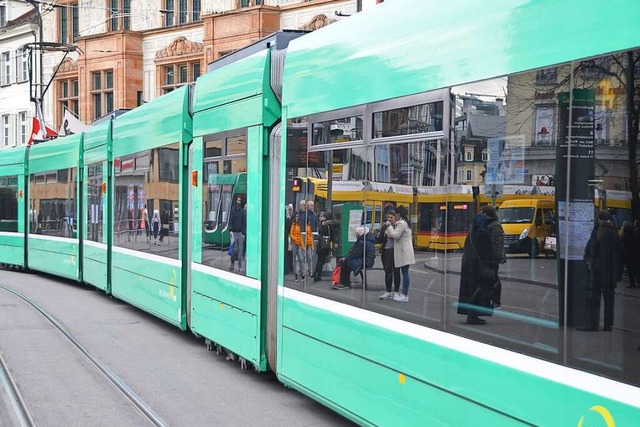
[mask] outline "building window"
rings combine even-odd
[[[535,113],[534,140],[536,146],[549,146],[553,145],[554,130],[555,122],[555,106],[537,106]]]
[[[536,83],[541,84],[549,84],[556,83],[557,79],[557,75],[558,67],[550,67],[552,68],[547,68],[536,71]]]
[[[261,0],[239,0],[238,5],[238,7],[246,7],[258,5],[260,5],[264,2]]]
[[[132,0],[108,0],[107,12],[111,31],[124,30],[130,30],[131,1]]]
[[[471,170],[467,170],[466,173],[466,181],[471,181],[472,177],[472,172]]]
[[[5,25],[6,23],[6,6],[4,5],[0,5],[0,27]]]
[[[27,112],[20,112],[17,117],[17,121],[18,137],[18,142],[23,145],[27,142]]]
[[[193,62],[167,65],[163,67],[162,95],[168,93],[179,87],[183,86],[185,84],[195,81],[200,74],[201,65],[199,61],[197,62]]]
[[[485,162],[489,160],[488,153],[487,149],[483,150],[481,155],[482,157],[482,161]]]
[[[28,53],[26,50],[22,50],[18,49],[16,52],[16,82],[26,82],[28,79]]]
[[[182,25],[187,23],[200,21],[201,7],[201,0],[164,0],[164,9],[160,10],[164,17],[164,26]]]
[[[469,150],[467,150],[466,153],[466,161],[472,161],[473,159],[473,155],[471,151]]]
[[[113,70],[105,70],[101,71],[92,72],[92,86],[93,118],[95,120],[114,110],[114,91]]]
[[[60,42],[65,43],[75,43],[79,36],[79,11],[77,2],[64,4],[57,7],[59,15],[58,19]]]
[[[11,67],[10,52],[3,52],[1,56],[0,63],[0,71],[1,75],[0,84],[4,86],[5,85],[9,85],[11,82]]]
[[[10,138],[10,116],[7,114],[2,116],[2,141],[4,147],[9,146]]]

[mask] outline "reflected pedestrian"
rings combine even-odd
[[[380,300],[389,300],[394,298],[394,292],[396,295],[399,291],[400,283],[400,268],[395,268],[394,251],[394,239],[388,237],[386,231],[388,227],[394,227],[396,220],[396,212],[390,209],[387,213],[387,219],[380,232],[377,239],[377,243],[381,244],[381,255],[385,277],[385,282],[386,292],[379,297]]]
[[[501,295],[502,287],[498,272],[500,264],[506,262],[506,258],[504,246],[504,232],[502,226],[499,221],[497,213],[495,208],[487,205],[482,207],[481,212],[486,216],[491,243],[492,264],[495,271],[495,281],[493,286],[492,299],[494,309],[501,309]]]
[[[619,237],[608,211],[601,211],[598,216],[598,221],[585,248],[584,258],[589,269],[589,277],[591,288],[595,293],[596,302],[593,307],[598,307],[597,313],[593,313],[589,320],[596,325],[585,325],[587,330],[591,330],[593,326],[597,331],[599,327],[599,301],[601,293],[604,301],[604,331],[611,331],[614,318],[614,291],[617,283],[621,278],[621,271],[622,263]]]
[[[305,233],[302,232],[301,212],[296,212],[294,218],[291,228],[290,235],[294,261],[294,270],[296,261],[298,265],[298,271],[295,275],[295,281],[298,282],[298,275],[301,275],[301,280],[305,279],[307,268],[310,264],[310,252],[309,248],[313,243],[311,231],[309,223],[306,223],[305,229]]]
[[[332,219],[331,214],[330,213],[326,214],[323,212],[319,212],[318,219],[319,224],[318,229],[318,234],[317,257],[314,275],[313,273],[314,282],[317,282],[321,280],[322,271],[325,261],[331,250],[332,235],[330,226],[327,222]]]
[[[638,269],[637,265],[640,255],[637,251],[636,233],[632,224],[630,221],[624,221],[621,230],[621,242],[622,258],[626,269],[629,282],[628,288],[637,288],[636,282],[638,279]]]
[[[285,254],[284,259],[284,275],[294,272],[293,261],[293,255],[290,236],[291,226],[294,219],[294,209],[292,204],[286,205],[285,216],[285,246],[284,250]]]
[[[393,300],[397,302],[408,302],[408,292],[410,284],[410,278],[409,271],[410,265],[415,264],[415,258],[414,253],[411,227],[409,222],[407,209],[403,206],[397,207],[396,221],[394,225],[386,228],[387,237],[393,239],[394,259],[395,269],[400,269],[402,276],[402,292],[395,295]]]
[[[487,323],[478,316],[490,314],[492,294],[495,281],[495,270],[493,258],[491,238],[487,219],[484,213],[479,213],[474,218],[471,230],[465,241],[461,266],[461,274],[459,292],[458,314],[467,314],[467,324],[480,325]]]

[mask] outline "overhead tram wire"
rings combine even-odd
[[[4,285],[0,284],[0,289],[4,290],[21,299],[39,312],[60,332],[99,370],[145,415],[148,417],[153,424],[159,427],[168,427],[169,425],[158,415],[118,377],[106,366],[97,359],[91,355],[87,349],[79,343],[77,339],[63,326],[54,318],[27,297],[16,291]]]

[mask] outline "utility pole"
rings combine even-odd
[[[40,131],[42,135],[42,139],[46,139],[46,130],[43,112],[44,87],[43,82],[43,48],[37,49],[38,55],[38,74],[37,83],[34,84],[33,66],[31,70],[30,81],[30,99],[35,105],[35,113],[36,117],[40,123]],[[42,44],[44,40],[43,33],[43,24],[39,4],[36,0],[26,0],[35,10],[37,18],[38,32],[38,44]],[[33,55],[33,50],[31,52]]]

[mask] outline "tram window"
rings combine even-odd
[[[87,187],[87,213],[85,218],[85,222],[87,226],[87,238],[92,241],[99,242],[103,241],[102,231],[103,229],[103,199],[102,194],[103,172],[102,162],[87,165],[87,172],[88,178]]]
[[[45,172],[39,176],[46,177],[43,183],[30,187],[30,204],[29,208],[30,234],[42,234],[50,236],[69,238],[77,238],[76,208],[77,198],[77,168],[71,168]],[[65,178],[59,181],[57,177]]]
[[[417,105],[373,113],[373,138],[380,138],[423,133],[441,131],[443,130],[443,101]]]
[[[179,144],[170,144],[165,146],[126,155],[114,160],[114,164],[119,165],[115,172],[114,213],[114,230],[113,245],[175,259],[178,259],[179,233],[179,187],[178,183],[179,171]]]
[[[17,193],[18,189],[17,182],[17,176],[2,176],[0,179],[0,231],[11,232],[18,232],[17,222],[18,218],[18,202]]]
[[[359,115],[358,116],[346,117],[318,122],[313,123],[312,129],[313,133],[312,141],[312,145],[319,145],[341,143],[361,141],[363,138],[363,116]]]
[[[201,259],[195,261],[204,265],[238,274],[244,275],[246,270],[244,259],[247,241],[246,230],[247,176],[247,132],[243,129],[239,130],[204,136],[204,152],[203,169],[205,173],[202,197],[202,218],[203,222]],[[244,223],[244,231],[232,230],[242,226]]]

